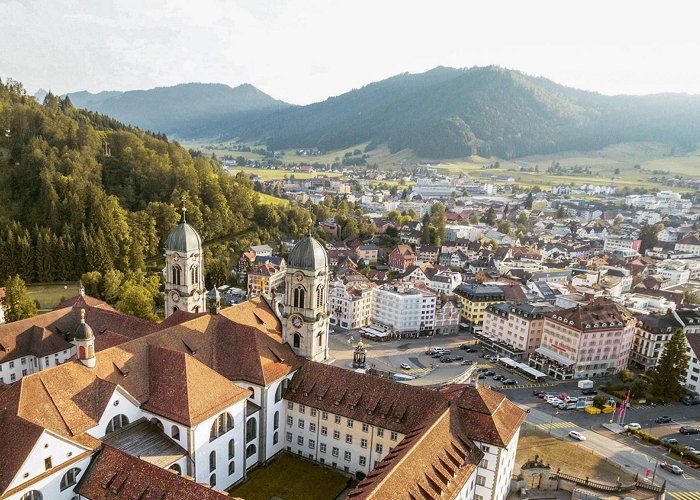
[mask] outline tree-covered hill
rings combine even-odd
[[[124,125],[110,117],[74,108],[69,99],[48,94],[42,105],[26,94],[20,83],[10,81],[0,84],[0,194],[3,201],[0,216],[0,282],[17,273],[27,281],[75,280],[85,272],[118,270],[128,274],[144,270],[147,258],[159,259],[163,252],[165,238],[180,218],[178,211],[184,197],[189,222],[199,230],[205,242],[225,242],[217,249],[207,248],[208,269],[220,268],[230,264],[230,258],[245,245],[270,241],[281,236],[280,227],[290,236],[300,236],[309,230],[310,212],[302,207],[278,207],[260,204],[248,177],[226,175],[218,161],[188,151],[163,135],[150,133]]]
[[[174,134],[180,137],[207,137],[218,131],[232,128],[248,119],[251,114],[262,116],[290,106],[271,97],[250,84],[241,85],[234,88],[221,84],[188,83],[167,87],[123,92],[107,91],[94,94],[84,91],[67,94],[75,106],[111,116],[124,123],[168,134]]]

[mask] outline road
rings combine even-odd
[[[526,421],[531,424],[545,430],[551,431],[551,435],[567,440],[569,431],[576,430],[583,433],[587,440],[577,444],[613,461],[633,474],[638,474],[643,478],[648,468],[653,472],[657,460],[660,462],[664,461],[663,451],[655,447],[644,447],[644,451],[630,447],[625,441],[628,438],[612,439],[604,434],[615,435],[601,428],[598,432],[593,432],[589,428],[577,425],[568,419],[570,414],[564,414],[568,420],[561,419],[558,415],[531,408]],[[677,476],[657,467],[655,485],[664,480],[667,482],[667,492],[697,493],[700,499],[700,474],[696,471],[689,471],[687,467],[682,466],[687,472],[682,476]]]

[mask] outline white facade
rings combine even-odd
[[[369,325],[372,317],[372,307],[375,287],[374,283],[364,281],[345,283],[341,281],[336,281],[330,284],[329,292],[330,312],[330,323],[346,329],[354,329]]]
[[[514,468],[520,430],[519,428],[505,448],[477,441],[474,441],[484,454],[482,461],[477,469],[476,482],[476,486],[474,500],[506,500],[510,489],[510,483]]]
[[[40,357],[31,354],[26,356],[0,363],[0,382],[7,384],[20,380],[24,376],[44,370],[63,363],[77,352],[73,345],[72,347]]]
[[[392,327],[395,333],[404,334],[416,334],[420,332],[434,331],[435,321],[436,296],[434,292],[423,291],[408,285],[400,286],[385,285],[384,287],[375,289],[372,313],[372,320],[377,323]]]

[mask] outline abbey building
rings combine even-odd
[[[304,238],[291,250],[284,283],[284,296],[268,302],[261,297],[221,310],[215,294],[209,311],[205,311],[201,238],[184,220],[171,232],[166,249],[166,320],[158,325],[122,315],[101,301],[80,295],[48,314],[0,327],[0,367],[11,362],[28,368],[0,386],[0,500],[136,498],[228,498],[222,491],[245,480],[247,472],[285,451],[360,479],[348,498],[413,498],[436,497],[482,500],[506,498],[524,413],[500,394],[484,388],[453,386],[435,391],[365,375],[328,364],[328,258],[322,246],[311,237]]]

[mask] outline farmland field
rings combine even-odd
[[[79,282],[65,282],[63,283],[44,283],[26,284],[30,294],[39,304],[38,308],[44,311],[51,310],[62,301],[66,299],[77,295],[79,290]]]

